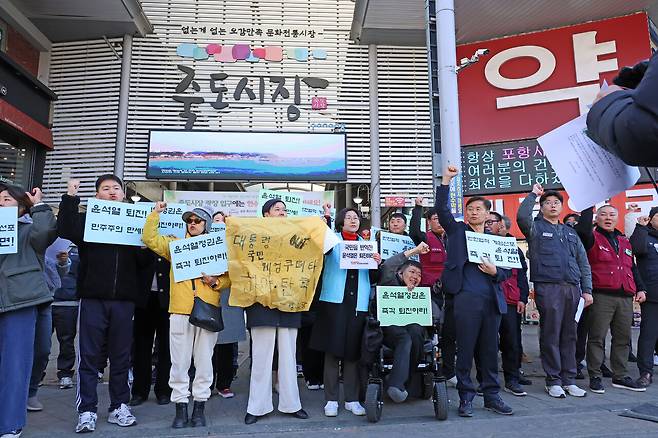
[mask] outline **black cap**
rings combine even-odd
[[[392,214],[389,220],[391,220],[395,218],[401,218],[405,223],[405,224],[407,223],[407,219],[405,215],[403,213],[399,212],[396,212]]]
[[[273,198],[275,199],[270,199],[264,203],[263,207],[262,208],[262,214],[264,217],[266,213],[269,213],[270,209],[276,204],[280,202],[281,203],[286,204],[279,198]]]

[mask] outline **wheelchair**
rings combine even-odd
[[[413,370],[408,391],[411,396],[424,399],[432,399],[434,410],[434,415],[437,420],[443,421],[448,418],[448,409],[449,403],[447,387],[447,379],[441,374],[441,354],[439,350],[441,329],[441,322],[439,321],[428,329],[431,338],[425,340],[423,355],[415,370]],[[387,347],[381,342],[378,353],[374,355],[374,362],[370,363],[365,398],[365,408],[368,421],[375,423],[381,419],[384,403],[383,399],[384,387],[384,379],[392,368],[393,351]]]

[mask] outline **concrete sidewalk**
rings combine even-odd
[[[154,436],[163,437],[204,436],[259,435],[298,437],[312,433],[322,437],[347,433],[351,436],[398,436],[422,433],[439,434],[443,437],[553,437],[558,436],[579,437],[658,436],[658,423],[636,420],[618,416],[617,412],[645,403],[658,404],[658,384],[653,385],[644,394],[612,388],[609,378],[604,380],[607,392],[602,395],[590,393],[584,398],[551,399],[544,393],[543,374],[538,357],[537,326],[524,326],[524,345],[527,353],[534,359],[533,363],[524,365],[525,373],[533,379],[533,385],[526,388],[528,397],[515,397],[507,393],[501,393],[504,400],[514,408],[515,414],[510,417],[504,417],[484,410],[482,398],[475,399],[475,418],[465,419],[457,416],[458,397],[455,388],[448,389],[451,402],[448,420],[442,423],[433,418],[433,408],[430,400],[412,400],[400,405],[395,405],[387,399],[381,421],[375,424],[368,423],[365,417],[357,417],[341,408],[338,418],[328,418],[323,415],[324,396],[322,391],[308,391],[302,379],[299,380],[302,403],[311,418],[301,420],[276,412],[247,427],[243,422],[247,401],[249,379],[248,360],[244,361],[233,387],[236,397],[232,399],[225,399],[215,396],[209,400],[206,412],[209,427],[197,429],[189,428],[175,431],[169,427],[174,415],[174,405],[158,406],[153,397],[144,404],[133,409],[139,425],[124,429],[107,423],[108,388],[106,383],[98,386],[99,400],[99,417],[95,437],[131,437]],[[54,345],[45,385],[40,388],[39,397],[45,407],[44,412],[28,413],[28,424],[23,435],[27,438],[38,437],[73,437],[77,418],[75,410],[75,389],[63,390],[58,389],[54,371],[56,345]],[[636,364],[628,364],[631,376],[638,377]],[[587,388],[588,380],[577,382],[582,388]],[[637,330],[633,330],[636,341]]]

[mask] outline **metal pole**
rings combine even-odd
[[[454,0],[436,0],[438,61],[440,123],[442,154],[442,172],[449,164],[461,169],[461,154],[458,95],[456,63],[455,16],[454,5]]]
[[[126,150],[126,140],[128,117],[129,94],[130,86],[130,76],[132,52],[132,45],[133,37],[129,34],[125,34],[123,38],[123,45],[121,63],[121,70],[120,89],[118,113],[114,167],[114,173],[122,179],[124,176],[124,169]]]
[[[352,207],[354,203],[353,204],[352,191],[352,185],[351,183],[347,183],[346,185],[345,183],[345,189],[346,207]]]
[[[370,154],[371,176],[370,196],[371,210],[371,224],[376,227],[381,227],[380,188],[379,135],[378,96],[378,79],[377,56],[377,45],[370,44],[368,53],[369,55],[369,83],[370,93],[369,97],[370,129]]]

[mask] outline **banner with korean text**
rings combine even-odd
[[[376,251],[375,243],[371,241],[349,241],[349,242],[340,242],[340,269],[377,269],[378,265],[373,256]]]
[[[405,326],[409,324],[418,324],[422,326],[432,326],[432,310],[430,293],[430,289],[426,287],[417,287],[410,291],[405,287],[377,286],[377,317],[380,322],[381,326]]]
[[[11,207],[0,207],[0,254],[13,254],[17,253],[17,230],[18,208],[13,206]]]
[[[246,307],[259,303],[266,307],[287,312],[307,311],[310,307],[321,272],[325,253],[338,243],[335,234],[330,231],[324,221],[318,217],[298,218],[247,218],[227,217],[226,222],[226,235],[228,248],[229,274],[232,284],[229,304],[233,306]]]
[[[498,267],[505,268],[522,268],[520,260],[516,240],[514,237],[505,237],[468,231],[465,231],[469,262],[482,263],[482,259],[486,258],[493,264]]]
[[[203,274],[210,275],[217,275],[225,273],[228,269],[227,250],[225,236],[223,232],[217,232],[215,233],[205,234],[190,238],[175,240],[170,243],[171,264],[175,282],[177,282],[202,277]]]

